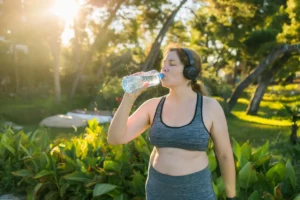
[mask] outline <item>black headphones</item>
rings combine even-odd
[[[183,73],[185,78],[189,80],[195,80],[197,77],[200,71],[196,68],[194,59],[192,54],[190,50],[186,48],[182,48],[183,51],[185,52],[189,59],[189,65],[185,66],[184,65],[184,69]]]

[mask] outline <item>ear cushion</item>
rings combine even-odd
[[[191,80],[196,79],[199,74],[199,71],[196,67],[192,66],[185,66],[184,69],[183,73],[185,78],[189,80]]]
[[[195,62],[192,54],[189,49],[185,48],[182,48],[188,57],[189,59],[189,63],[190,63],[189,65],[184,67],[184,69],[183,73],[185,78],[189,80],[191,80],[196,79],[199,73],[199,71],[195,66]]]

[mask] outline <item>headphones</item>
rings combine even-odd
[[[184,69],[183,73],[184,77],[189,80],[195,80],[197,77],[200,71],[196,68],[194,59],[192,54],[190,50],[186,48],[182,48],[182,49],[186,54],[188,57],[189,61],[189,65],[185,66],[184,65]]]

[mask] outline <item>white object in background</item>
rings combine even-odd
[[[86,121],[80,118],[74,116],[60,115],[54,115],[56,116],[51,116],[44,119],[40,122],[40,125],[47,126],[47,127],[66,128],[79,127],[86,126]]]
[[[78,113],[73,112],[69,112],[65,115],[70,116],[72,116],[80,118],[84,120],[89,120],[96,119],[98,123],[106,123],[111,121],[112,117],[112,116],[95,115],[95,114]]]

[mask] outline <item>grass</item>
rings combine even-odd
[[[40,122],[40,121],[46,117],[57,114],[64,114],[68,111],[72,110],[76,108],[85,108],[85,105],[87,105],[88,99],[80,96],[74,97],[74,100],[69,100],[66,96],[62,96],[62,100],[60,105],[55,104],[55,101],[53,97],[43,98],[28,99],[20,98],[4,98],[0,99],[0,120],[3,119],[8,120],[21,125],[34,126]]]
[[[269,125],[260,124],[251,122],[243,121],[233,115],[228,117],[227,120],[230,137],[234,137],[239,143],[245,143],[248,139],[252,147],[257,147],[263,145],[268,139],[271,143],[275,143],[276,141],[285,139],[289,136],[290,132],[288,127],[277,127]]]
[[[287,139],[290,134],[290,128],[291,122],[290,117],[282,105],[282,102],[290,104],[300,101],[300,95],[290,96],[282,96],[266,93],[261,104],[260,109],[257,116],[246,115],[245,112],[249,103],[249,99],[243,98],[239,99],[231,114],[227,116],[228,127],[230,136],[235,138],[239,142],[249,141],[253,147],[263,145],[268,139],[271,143],[280,140]],[[0,121],[1,119],[1,114],[5,114],[4,118],[12,121],[24,126],[26,131],[33,131],[39,127],[38,124],[42,119],[48,116],[56,114],[63,114],[73,109],[80,108],[85,108],[88,104],[88,100],[81,97],[76,97],[73,101],[69,101],[66,97],[63,97],[61,105],[57,106],[54,102],[54,98],[19,99],[0,99]],[[65,129],[49,128],[48,131],[52,139],[56,137],[70,137],[85,129],[81,128],[76,131],[73,129]],[[286,86],[274,86],[272,90],[269,86],[268,91],[275,91],[279,93],[283,90],[287,91],[294,90],[298,90],[298,85],[293,84]],[[249,87],[246,91],[246,96],[250,96],[250,93],[255,91],[253,87]],[[215,97],[222,103],[220,98]]]

